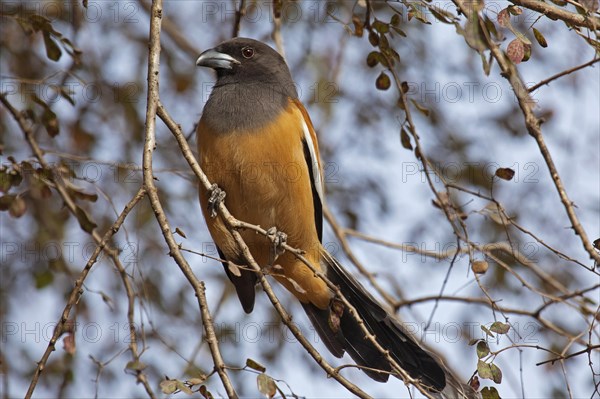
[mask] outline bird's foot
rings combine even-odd
[[[287,241],[287,234],[277,230],[275,227],[272,227],[267,230],[267,238],[269,238],[272,244],[270,254],[270,259],[269,264],[273,264],[277,257],[285,252],[283,246]]]
[[[213,184],[209,190],[210,195],[208,201],[208,208],[209,214],[211,218],[215,218],[217,216],[217,212],[218,206],[222,203],[225,198],[226,194],[223,190],[219,188],[217,184]]]

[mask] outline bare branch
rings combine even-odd
[[[512,3],[538,12],[552,19],[560,19],[574,26],[584,27],[592,30],[596,30],[600,28],[600,19],[592,15],[582,15],[568,11],[538,0],[508,0]],[[460,8],[464,7],[462,0],[460,0],[454,3],[461,3]]]
[[[229,398],[237,399],[237,395],[230,380],[218,346],[218,342],[206,300],[204,284],[197,279],[181,252],[175,240],[159,198],[152,171],[152,155],[155,148],[156,139],[155,135],[156,115],[159,102],[159,87],[160,37],[162,14],[162,0],[154,0],[152,4],[149,40],[148,75],[147,74],[148,86],[145,134],[146,138],[143,155],[143,184],[155,215],[169,249],[169,254],[176,262],[194,289],[199,303],[203,325],[215,367]]]
[[[565,76],[584,68],[592,65],[600,61],[600,58],[594,58],[592,60],[580,65],[563,71],[548,78],[541,81],[537,84],[527,89],[530,93],[535,91],[541,87],[541,86],[546,85],[555,80],[563,76]]]

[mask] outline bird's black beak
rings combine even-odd
[[[232,69],[234,64],[240,64],[240,62],[231,56],[227,54],[219,52],[214,49],[209,49],[200,54],[195,64],[198,66],[208,67],[214,69]]]

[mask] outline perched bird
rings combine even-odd
[[[273,227],[287,234],[287,244],[305,251],[305,258],[326,275],[358,312],[366,327],[399,365],[412,377],[418,379],[433,391],[440,391],[446,386],[446,374],[438,362],[415,342],[398,321],[383,308],[352,275],[345,270],[321,245],[322,236],[323,178],[316,133],[307,112],[300,101],[289,70],[284,60],[274,49],[258,41],[246,38],[234,38],[200,54],[196,64],[216,70],[217,80],[203,111],[197,130],[198,150],[200,163],[208,178],[226,193],[225,204],[235,218],[267,228]],[[269,267],[274,277],[298,299],[329,351],[338,358],[347,352],[357,364],[371,369],[362,369],[374,380],[387,382],[391,366],[385,356],[366,338],[357,321],[335,296],[326,283],[292,253],[286,252],[277,257],[275,266],[272,241],[252,231],[240,231],[256,262],[262,267]],[[200,201],[209,231],[219,250],[221,258],[238,265],[245,265],[245,260],[220,216],[211,217],[209,209],[209,191],[200,188]],[[234,285],[243,308],[248,314],[254,309],[257,275],[246,267],[234,272],[224,263],[226,273]]]

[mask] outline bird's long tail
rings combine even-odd
[[[380,345],[389,351],[390,356],[413,378],[420,380],[423,385],[430,387],[432,391],[442,391],[446,385],[446,373],[440,364],[430,354],[420,347],[400,323],[381,306],[354,277],[349,274],[331,255],[323,253],[322,268],[327,271],[327,278],[339,288],[344,297],[351,303],[364,323],[365,327],[373,334]],[[341,357],[346,350],[356,363],[369,369],[362,370],[375,380],[383,382],[388,380],[391,365],[386,358],[365,335],[358,322],[347,309],[320,309],[311,304],[303,304],[306,313],[326,346],[335,356]],[[382,370],[385,372],[378,372],[373,369]]]

